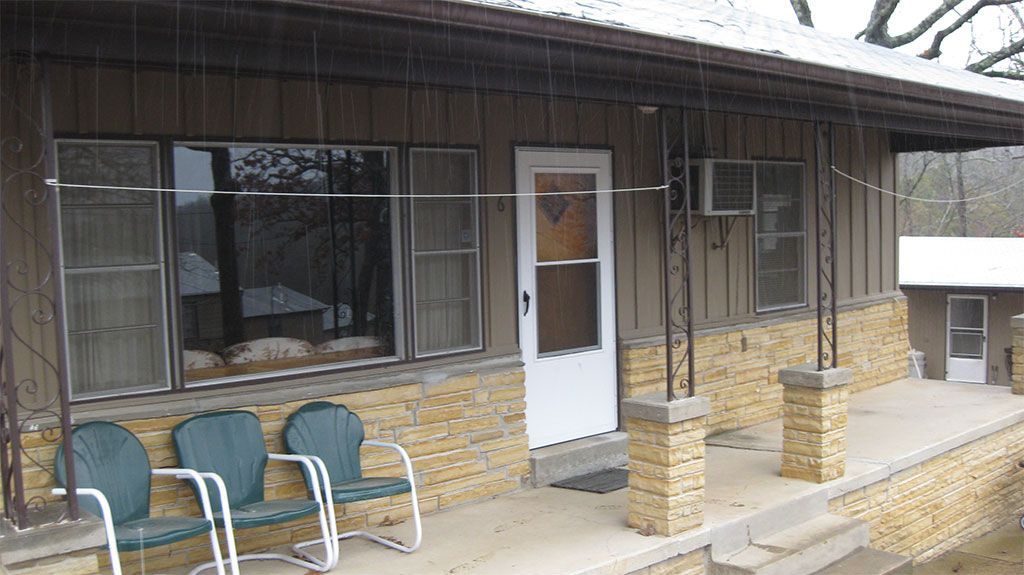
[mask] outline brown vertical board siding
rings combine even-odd
[[[817,249],[819,240],[816,230],[816,220],[818,207],[816,182],[817,172],[814,128],[812,123],[806,122],[799,123],[793,122],[800,129],[793,139],[798,139],[792,146],[799,150],[798,157],[804,158],[805,164],[804,176],[805,194],[807,201],[805,227],[807,240],[806,245],[807,295],[806,300],[809,306],[816,308],[818,304]]]
[[[506,198],[502,201],[491,199],[485,201],[487,233],[483,246],[486,267],[488,271],[488,282],[484,288],[488,291],[489,317],[486,327],[488,334],[488,346],[492,348],[510,347],[518,345],[518,288],[516,268],[516,249],[517,243],[515,223],[516,206],[514,198]],[[499,95],[481,96],[483,103],[483,150],[481,166],[483,173],[483,192],[493,194],[514,192],[514,187],[512,143],[515,135],[514,120],[512,116],[512,97]],[[499,205],[503,205],[505,209],[499,211]]]
[[[327,134],[323,122],[323,106],[324,84],[298,80],[281,80],[281,117],[283,137],[287,139],[314,140],[325,143]]]
[[[638,230],[635,225],[636,194],[632,193],[613,194],[615,234],[617,326],[620,337],[636,337],[637,323],[637,285],[639,273],[653,274],[652,270],[638,270],[636,249]],[[616,188],[631,188],[635,186],[633,167],[633,117],[631,109],[624,106],[608,106],[607,111],[607,122],[608,144],[613,147],[613,182]]]
[[[533,143],[549,142],[548,115],[548,103],[540,98],[534,97],[515,97],[514,102],[514,116],[516,128],[515,136],[518,142]]]
[[[881,209],[880,192],[869,188],[865,188],[866,217],[867,293],[876,294],[883,292],[881,277],[881,252],[882,244]],[[876,187],[881,187],[881,177],[879,159],[881,154],[876,129],[863,131],[864,136],[866,155],[865,161],[867,176],[864,180]]]
[[[713,248],[720,242],[720,230],[725,227],[721,217],[704,218],[704,250],[706,283],[707,319],[712,321],[725,319],[729,317],[728,296],[728,262],[726,250]],[[736,150],[739,144],[731,140],[729,125],[733,124],[733,131],[738,133],[738,122],[726,119],[724,115],[717,113],[710,113],[709,118],[711,140],[711,149],[716,152],[713,157],[736,159]]]
[[[867,283],[866,198],[868,189],[864,186],[850,181],[850,200],[849,204],[851,229],[849,246],[850,250],[852,293],[852,297],[861,297],[868,294]],[[848,130],[849,137],[849,170],[843,170],[859,180],[866,181],[865,134],[863,128],[853,127]]]
[[[578,118],[579,144],[583,146],[606,146],[608,142],[608,121],[607,106],[601,103],[587,102],[580,102],[579,107]],[[618,151],[614,149],[613,154]]]
[[[102,68],[91,66],[77,68],[78,125],[81,132],[88,133],[108,133],[129,134],[133,133],[133,79],[131,71],[118,68]]]
[[[236,83],[243,80],[225,76],[200,74],[201,75],[184,75],[182,80],[183,96],[184,135],[204,139],[229,139],[237,136],[236,123],[248,110],[239,107],[240,103],[235,96]],[[252,133],[260,135],[258,126],[252,126]],[[275,81],[274,86],[274,102],[278,101]],[[247,102],[256,96],[250,93]],[[280,122],[274,122],[272,126],[277,126]],[[247,80],[246,89],[251,87]]]
[[[58,64],[51,64],[49,71],[51,88],[51,106],[54,130],[57,133],[69,133],[78,131],[77,84],[77,71],[73,66]],[[12,126],[10,120],[4,122],[4,126]]]
[[[448,95],[446,91],[430,88],[413,90],[410,111],[410,123],[412,131],[412,143],[444,144],[450,141],[448,106]]]
[[[637,281],[637,327],[640,332],[652,335],[658,333],[664,325],[664,288],[662,278],[664,245],[663,236],[658,230],[663,230],[663,195],[658,191],[636,192],[635,229],[643,233],[637,233],[636,247],[638,276]],[[634,110],[635,142],[637,153],[633,160],[636,171],[635,182],[636,187],[656,186],[661,183],[660,146],[658,131],[658,116],[654,114],[644,114]]]
[[[483,127],[481,101],[484,96],[471,92],[449,92],[448,97],[448,116],[450,120],[449,131],[449,141],[456,145],[478,145],[483,139]]]
[[[138,90],[136,96],[137,105],[135,126],[137,134],[171,136],[180,134],[184,125],[184,115],[181,107],[183,92],[180,76],[169,72],[144,70],[139,72],[136,83]]]
[[[552,142],[558,144],[580,144],[579,119],[578,101],[558,99],[550,107],[550,117],[552,136]]]
[[[332,83],[328,86],[324,114],[326,118],[329,139],[335,142],[358,141],[368,141],[372,139],[372,110],[370,88],[364,85]]]
[[[884,292],[896,290],[898,286],[896,275],[895,259],[898,246],[897,209],[898,205],[895,197],[889,194],[880,193],[881,240],[880,249],[881,285]],[[888,139],[886,134],[881,131],[876,131],[879,153],[880,188],[896,192],[895,166],[897,157],[889,151]]]
[[[235,101],[234,136],[241,139],[282,138],[283,134],[281,81],[273,78],[256,78],[240,77],[235,82]],[[218,99],[217,95],[221,90],[218,77],[208,76],[205,82],[207,100]],[[213,109],[208,109],[205,122],[209,133],[220,133],[221,129],[215,123],[220,121],[220,114],[213,114]],[[194,124],[190,120],[190,131],[194,130]],[[202,82],[203,78],[199,77],[197,81]]]
[[[836,203],[836,220],[833,224],[833,230],[835,234],[836,254],[836,276],[833,280],[836,287],[837,301],[848,299],[852,296],[851,260],[851,182],[838,174],[833,174],[833,179],[835,183]],[[850,136],[849,129],[844,126],[834,125],[835,149],[834,161],[836,166],[845,172],[850,173]]]
[[[409,141],[409,95],[407,89],[394,87],[372,87],[371,92],[372,130],[371,139],[377,142],[389,144],[397,144]]]
[[[707,320],[706,282],[705,233],[706,224],[703,217],[692,214],[692,226],[689,232],[691,247],[691,274],[692,306],[691,313],[696,324]],[[710,139],[708,133],[710,124],[707,112],[699,110],[687,110],[687,128],[689,140],[690,156],[696,158],[708,156],[708,146]]]

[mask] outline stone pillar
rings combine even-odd
[[[1011,318],[1012,344],[1012,394],[1024,395],[1024,313]]]
[[[783,446],[781,472],[782,476],[821,483],[841,477],[845,474],[847,409],[852,371],[846,368],[837,368],[817,371],[815,365],[806,364],[780,371],[779,379],[783,386]]]
[[[710,410],[709,401],[703,397],[686,398],[668,402],[662,392],[623,400],[622,409],[628,431],[629,484],[628,525],[646,534],[670,536],[701,526],[703,522],[705,473],[705,436],[706,416]]]

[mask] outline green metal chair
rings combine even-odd
[[[257,416],[247,411],[222,411],[195,416],[174,426],[172,435],[179,462],[196,470],[202,478],[210,482],[209,488],[214,489],[219,496],[212,501],[214,522],[224,529],[230,555],[239,562],[249,560],[278,560],[321,572],[328,571],[337,564],[337,543],[325,545],[325,557],[320,559],[294,545],[293,550],[302,558],[276,553],[261,553],[238,556],[234,538],[234,530],[266,526],[318,514],[323,539],[327,540],[333,532],[332,525],[334,521],[333,506],[325,504],[329,475],[322,462],[315,457],[267,453],[263,433]],[[296,462],[307,476],[324,477],[324,482],[317,488],[311,489],[312,499],[265,500],[264,475],[268,460]],[[213,563],[203,564],[200,569],[209,568]]]
[[[80,505],[103,520],[113,575],[122,575],[119,552],[143,550],[173,543],[208,532],[219,575],[224,575],[224,565],[213,520],[213,512],[204,481],[196,471],[189,469],[152,469],[143,445],[129,430],[108,422],[91,422],[79,426],[71,432],[77,496],[84,496]],[[191,482],[204,517],[150,517],[151,478],[156,475],[174,476]],[[63,487],[51,490],[55,495],[67,495],[64,449],[62,444],[56,452],[55,473],[57,483]],[[231,561],[232,573],[238,575],[237,562]]]
[[[292,453],[315,456],[323,462],[329,472],[330,498],[334,503],[346,503],[410,493],[414,521],[415,537],[413,544],[406,546],[364,531],[353,531],[334,536],[339,540],[359,536],[406,553],[418,550],[422,539],[422,527],[412,466],[408,455],[403,448],[396,444],[365,440],[364,427],[359,417],[344,406],[322,401],[306,404],[289,416],[284,429],[284,439],[287,450]],[[360,456],[360,445],[369,445],[393,449],[399,453],[406,471],[406,478],[378,477],[363,477]],[[315,478],[307,474],[306,480],[309,490],[315,489]],[[299,548],[321,542],[317,540],[298,544]]]

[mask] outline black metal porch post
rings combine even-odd
[[[817,370],[836,368],[837,340],[837,306],[835,290],[836,268],[836,252],[835,233],[836,211],[835,176],[833,168],[835,143],[833,126],[831,122],[816,121],[814,125],[816,170],[815,186],[816,198],[815,220],[816,240],[817,302]]]

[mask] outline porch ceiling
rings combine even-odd
[[[1024,104],[987,95],[958,92],[782,59],[775,56],[706,45],[462,3],[307,0],[284,0],[277,2],[239,4],[204,2],[184,6],[177,2],[153,2],[138,10],[130,3],[6,2],[0,24],[3,50],[33,50],[65,60],[94,63],[100,60],[131,66],[171,67],[184,73],[239,72],[449,87],[542,95],[554,95],[639,104],[670,105],[800,119],[823,119],[941,137],[945,142],[966,140],[986,145],[1024,143]]]

